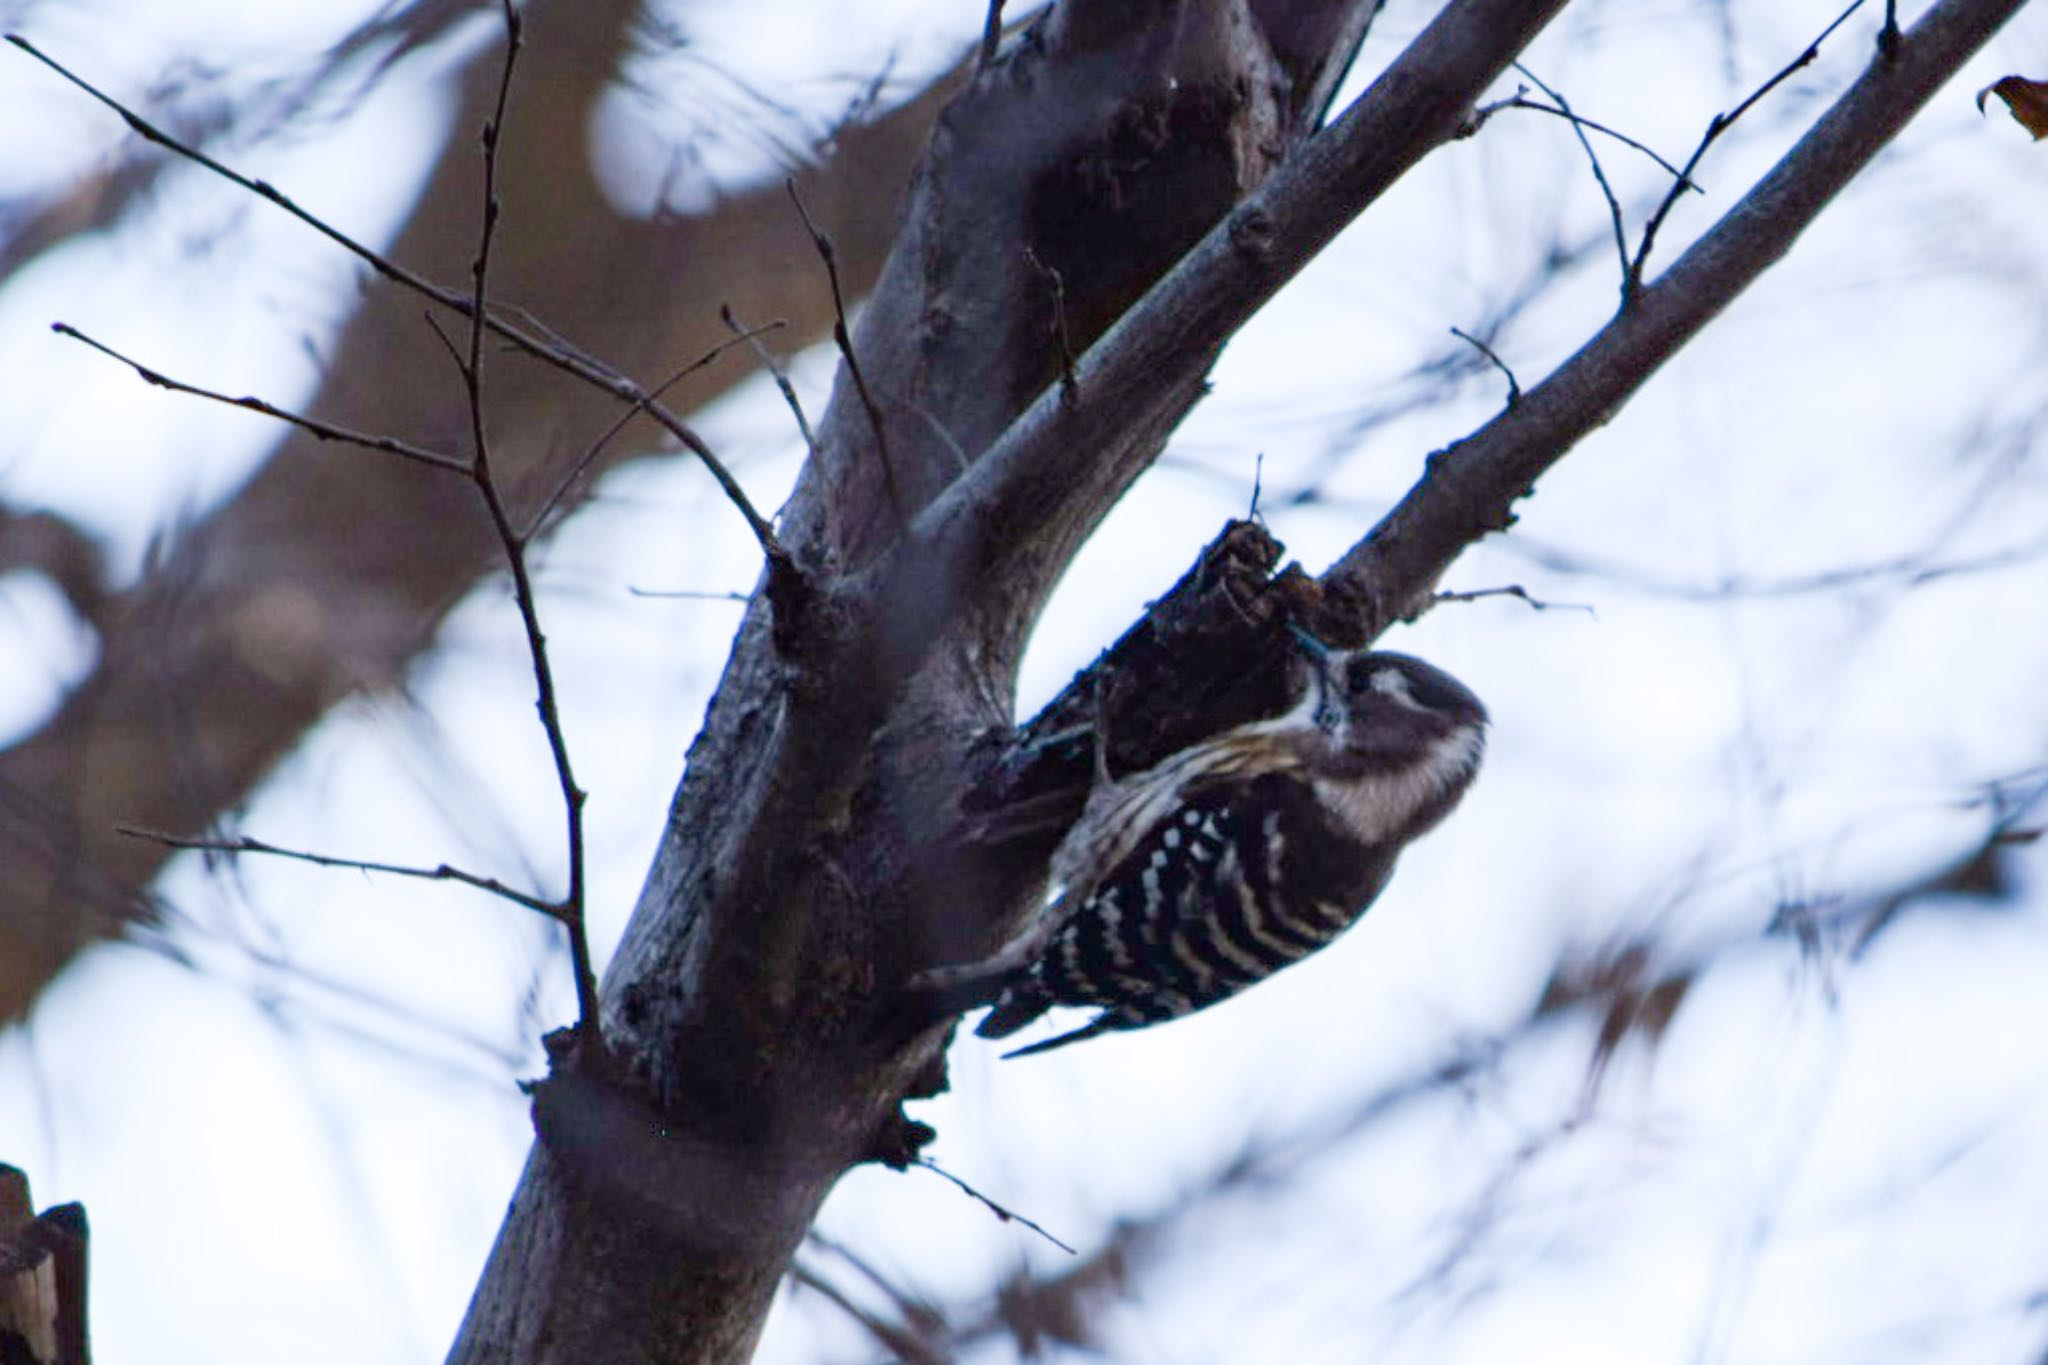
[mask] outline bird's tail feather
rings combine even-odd
[[[1105,1012],[1084,1027],[1003,1054],[1006,1060],[1043,1052],[1107,1032],[1125,1026],[1114,1012]]]

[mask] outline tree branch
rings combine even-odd
[[[1732,110],[1713,117],[1677,179],[1646,223],[1636,254],[1627,267],[1623,291],[1625,304],[1632,301],[1641,283],[1642,277],[1659,231],[1686,188],[1692,185],[1692,175],[1709,149],[1724,133],[1773,90],[1796,72],[1816,60],[1821,46],[1862,4],[1864,0],[1851,0],[1850,4],[1795,58],[1756,88]],[[1891,54],[1880,47],[1887,59]]]
[[[487,509],[513,581],[515,601],[525,635],[536,694],[536,708],[546,738],[564,809],[568,886],[556,912],[568,938],[577,1006],[577,1034],[601,1047],[597,988],[587,930],[584,813],[586,794],[575,778],[527,554],[527,541],[514,526],[493,467],[484,401],[486,305],[492,253],[502,209],[498,183],[500,150],[509,95],[523,40],[522,23],[512,0],[501,0],[506,44],[494,106],[481,131],[481,222],[472,273],[473,289],[466,351],[459,361],[467,399],[473,453],[468,472]]]
[[[1661,276],[1638,290],[1634,304],[1516,404],[1460,443],[1431,457],[1426,474],[1382,521],[1328,571],[1323,585],[1355,604],[1360,634],[1371,639],[1407,610],[1469,543],[1512,524],[1512,506],[1579,440],[1608,420],[1662,365],[1784,254],[1807,226],[2021,4],[2024,0],[1943,0],[1904,34],[1891,57],[1879,57],[1759,183]]]
[[[468,474],[471,464],[461,458],[388,436],[359,431],[303,416],[253,396],[237,397],[180,380],[145,365],[109,345],[62,321],[51,324],[51,331],[74,340],[132,369],[143,382],[158,388],[248,410],[302,429],[319,441],[347,444],[391,454],[442,470]]]
[[[1151,460],[1153,449],[1131,446],[1126,434],[1152,425],[1163,398],[1205,371],[1213,351],[1357,216],[1427,153],[1460,134],[1477,98],[1558,10],[1564,0],[1453,0],[1353,106],[1295,153],[1092,346],[1076,366],[1079,396],[1069,403],[1056,388],[1042,392],[980,460],[916,518],[898,551],[872,580],[872,596],[889,603],[895,651],[914,657],[958,608],[999,584],[1035,527],[1093,523]]]
[[[231,838],[192,838],[130,826],[119,826],[117,833],[177,850],[227,854],[255,854],[303,862],[326,868],[386,874],[414,879],[452,881],[489,893],[559,922],[564,919],[561,906],[536,895],[522,892],[498,880],[443,863],[430,867],[390,863],[289,848],[246,836]]]

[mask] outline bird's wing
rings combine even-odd
[[[1244,747],[1235,741],[1238,731],[1178,751],[1151,769],[1094,787],[1082,814],[1051,858],[1051,881],[1059,897],[1051,918],[1056,922],[1083,904],[1096,885],[1132,853],[1148,832],[1183,806],[1189,797],[1208,784],[1241,774],[1249,764]],[[1303,766],[1305,759],[1290,747],[1263,753],[1266,770],[1277,772]]]

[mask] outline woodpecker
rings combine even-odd
[[[1057,1005],[1098,1007],[1096,1019],[1079,1029],[1009,1053],[1013,1057],[1041,1052],[1110,1031],[1133,1029],[1192,1013],[1235,994],[1323,947],[1357,920],[1386,886],[1402,847],[1448,816],[1474,778],[1483,753],[1487,714],[1478,699],[1458,680],[1420,659],[1392,652],[1334,651],[1297,631],[1305,650],[1292,709],[1184,748],[1143,773],[1100,784],[1052,861],[1056,898],[1035,931],[982,968],[953,969],[954,980],[980,979],[995,1002],[975,1031],[982,1037],[1007,1037]]]

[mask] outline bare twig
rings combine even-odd
[[[849,1316],[872,1336],[876,1342],[898,1360],[913,1365],[944,1365],[951,1357],[905,1327],[892,1323],[863,1307],[814,1268],[799,1259],[787,1273],[792,1281],[817,1293]]]
[[[1474,590],[1437,592],[1431,600],[1436,604],[1470,602],[1495,597],[1510,597],[1521,601],[1535,611],[1563,610],[1583,612],[1597,619],[1597,613],[1592,605],[1583,603],[1569,603],[1551,602],[1536,598],[1520,585],[1504,585],[1498,587]]]
[[[1064,278],[1058,269],[1047,264],[1027,245],[1024,250],[1026,261],[1047,280],[1052,299],[1054,335],[1058,345],[1061,364],[1061,392],[1063,401],[1070,404],[1079,398],[1079,385],[1075,370],[1075,359],[1067,322]]]
[[[720,307],[720,317],[735,334],[749,343],[758,361],[771,376],[791,412],[805,444],[807,454],[815,456],[818,449],[816,437],[785,369],[758,337],[764,332],[782,324],[774,323],[762,328],[749,330],[742,326],[728,303]]]
[[[804,204],[794,178],[785,181],[788,193],[826,269],[835,312],[833,335],[871,426],[888,496],[900,522],[907,514],[897,487],[880,411],[861,369],[852,344],[834,248],[830,240],[814,222]]]
[[[296,414],[252,396],[237,397],[178,380],[141,363],[61,320],[50,325],[54,332],[71,338],[133,369],[144,382],[168,391],[186,394],[255,412],[287,423],[304,430],[319,440],[350,444],[387,453],[452,472],[469,473],[469,463],[459,457],[428,449],[396,438],[355,431]]]
[[[273,204],[354,255],[381,276],[465,317],[480,315],[485,326],[521,350],[622,401],[639,405],[707,467],[726,497],[747,522],[772,570],[789,582],[799,581],[799,570],[775,536],[771,524],[756,510],[735,478],[698,434],[673,412],[652,399],[638,383],[550,332],[547,338],[513,324],[497,313],[483,310],[482,301],[435,283],[400,265],[313,214],[267,182],[248,177],[156,126],[17,35],[8,33],[7,40],[119,115],[139,137],[202,166],[241,188]]]
[[[1545,82],[1524,64],[1517,60],[1513,68],[1531,81],[1555,104],[1557,111],[1566,118],[1587,157],[1594,177],[1608,207],[1620,269],[1621,307],[1627,309],[1637,281],[1632,270],[1622,208],[1587,132],[1587,125],[1574,114],[1564,96]]]
[[[1323,585],[1352,591],[1373,605],[1366,635],[1376,634],[1422,585],[1433,584],[1464,547],[1513,524],[1513,506],[1582,438],[1606,421],[1667,361],[1791,248],[1799,235],[2021,4],[2024,0],[1939,0],[1906,34],[1895,59],[1874,61],[1755,186],[1653,281],[1643,284],[1630,311],[1617,315],[1549,376],[1526,391],[1520,404],[1431,458],[1427,475],[1323,576]]]
[[[1500,110],[1509,109],[1532,111],[1568,121],[1586,130],[1603,135],[1644,155],[1679,182],[1680,188],[1699,191],[1701,187],[1687,178],[1682,170],[1646,144],[1610,126],[1571,110],[1527,99],[1526,92],[1519,92],[1514,96],[1488,104],[1475,111],[1474,123],[1482,123]],[[1517,63],[1517,69],[1526,70]]]
[[[982,1193],[962,1179],[943,1169],[926,1157],[916,1157],[914,1164],[935,1173],[989,1209],[1000,1221],[1018,1223],[1070,1255],[1078,1255],[1076,1249],[1058,1238],[1034,1221],[1003,1206]]]
[[[19,34],[8,34],[5,39],[119,115],[132,131],[145,140],[196,163],[257,197],[267,200],[365,262],[379,274],[459,311],[467,308],[458,295],[411,272],[345,234],[306,209],[267,182],[241,174],[206,153],[168,133],[64,66]]]
[[[1392,384],[1379,386],[1348,420],[1324,436],[1321,450],[1295,473],[1291,488],[1278,488],[1266,501],[1277,506],[1335,505],[1322,486],[1370,434],[1439,401],[1446,383],[1459,382],[1486,361],[1467,345],[1441,347],[1412,364],[1406,374]],[[1492,307],[1475,333],[1495,338],[1557,292],[1573,268],[1605,249],[1605,234],[1587,234],[1570,241],[1553,242],[1505,299]]]
[[[590,444],[565,473],[531,518],[522,538],[529,541],[541,531],[545,522],[606,447],[632,419],[647,411],[647,403],[636,402],[619,416]],[[784,322],[776,321],[716,345],[695,360],[675,371],[649,392],[647,402],[657,401],[680,381],[713,363],[735,346],[751,342],[760,352],[759,335],[785,326]]]
[[[680,590],[654,590],[628,585],[629,594],[636,597],[651,598],[726,601],[745,604],[751,600],[748,594],[734,591]]]
[[[1004,0],[989,0],[976,63],[977,72],[987,69],[993,62],[998,52],[1003,28],[1002,19]]]
[[[941,418],[928,407],[913,401],[908,405],[928,426],[948,453],[953,456],[955,474],[963,472],[971,465],[971,459],[956,437],[947,428]]]
[[[466,364],[464,349],[452,337],[440,319],[430,311],[422,313],[422,321],[444,349],[459,374]],[[464,472],[469,472],[466,464]]]
[[[1453,326],[1450,332],[1476,349],[1502,373],[1508,385],[1506,406],[1511,409],[1519,402],[1521,394],[1519,383],[1514,373],[1489,344],[1472,334]]]
[[[853,1248],[813,1228],[805,1236],[807,1243],[842,1260],[891,1301],[892,1306],[905,1322],[920,1330],[943,1326],[943,1320],[928,1301],[904,1289],[889,1278],[867,1257]]]
[[[1877,47],[1880,54],[1888,60],[1896,55],[1901,38],[1901,31],[1898,23],[1897,0],[1886,0],[1885,19],[1877,39]]]
[[[2048,538],[2038,538],[1974,556],[1936,561],[1924,551],[1876,561],[1775,578],[1730,575],[1710,582],[1658,577],[1635,566],[1599,560],[1519,535],[1502,543],[1503,549],[1554,573],[1595,578],[1640,595],[1688,603],[1722,604],[1734,601],[1783,599],[1887,585],[1906,590],[1947,578],[1987,573],[2038,562],[2048,555]]]
[[[1694,172],[1710,147],[1723,133],[1780,84],[1817,59],[1821,45],[1862,6],[1863,0],[1851,0],[1850,4],[1793,60],[1763,83],[1731,111],[1715,115],[1680,173],[1679,181],[1672,186],[1646,223],[1637,251],[1627,270],[1628,281],[1624,288],[1624,303],[1632,303],[1641,284],[1645,268],[1657,235],[1685,188],[1692,183]]]
[[[582,816],[586,796],[574,776],[526,553],[526,540],[514,527],[492,470],[483,396],[487,279],[501,206],[497,191],[498,158],[509,91],[522,41],[521,21],[512,0],[502,0],[507,45],[493,112],[481,131],[483,209],[477,252],[472,269],[473,289],[467,349],[462,365],[470,412],[473,449],[470,475],[486,505],[511,570],[516,604],[525,632],[537,694],[537,707],[549,746],[565,810],[569,886],[559,908],[569,941],[578,1005],[578,1032],[595,1041],[600,1023],[597,990],[587,932],[585,906],[585,845]]]
[[[387,874],[422,880],[452,881],[473,887],[555,920],[564,920],[563,906],[516,889],[499,881],[443,863],[432,867],[397,864],[335,856],[279,846],[247,836],[230,839],[192,838],[121,824],[117,833],[180,850],[233,854],[248,853],[310,863],[318,866]]]

